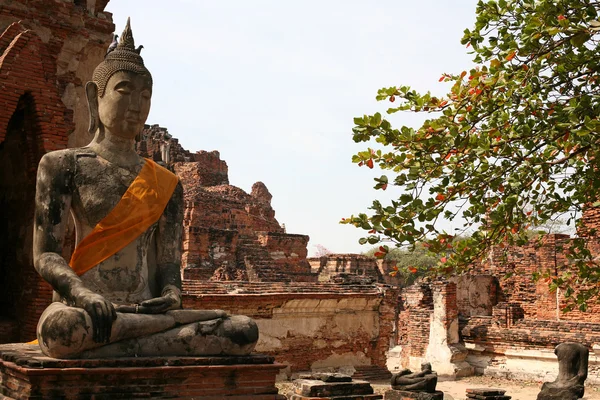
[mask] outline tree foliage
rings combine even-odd
[[[392,262],[394,267],[392,268],[391,275],[397,278],[401,286],[408,286],[415,282],[417,279],[426,275],[429,270],[437,264],[439,258],[430,252],[422,245],[417,245],[412,249],[391,248],[383,257],[386,261]],[[363,254],[371,257],[380,252],[379,247],[374,247]]]
[[[417,129],[407,126],[394,128],[389,120],[379,113],[354,119],[353,137],[356,142],[377,141],[379,149],[368,149],[353,156],[353,162],[368,169],[377,165],[387,173],[376,179],[375,189],[384,190],[390,185],[402,186],[404,192],[388,206],[374,200],[371,215],[362,213],[342,221],[370,231],[360,242],[375,244],[389,239],[398,245],[422,243],[434,252],[450,251],[450,255],[437,265],[444,272],[460,271],[483,256],[494,245],[523,245],[528,239],[527,230],[533,226],[540,226],[557,217],[565,218],[570,225],[586,205],[598,204],[600,183],[599,163],[600,141],[598,115],[600,111],[600,50],[598,41],[600,2],[588,0],[491,0],[477,4],[475,28],[465,30],[462,42],[474,56],[474,68],[456,73],[445,73],[439,78],[451,88],[445,96],[435,96],[430,93],[419,93],[404,84],[378,90],[377,100],[392,102],[387,114],[402,112],[428,113],[432,116]],[[574,267],[551,277],[554,287],[565,286],[568,294],[581,304],[598,293],[597,289],[578,291],[574,288],[600,281],[600,269],[592,260],[583,240],[575,240],[569,252]],[[463,221],[460,233],[469,229],[470,239],[453,242],[456,232],[445,232],[440,227],[441,219]]]
[[[314,257],[320,258],[321,257],[327,256],[333,253],[332,251],[327,248],[323,245],[319,244],[316,244],[314,247],[316,248],[315,252]]]

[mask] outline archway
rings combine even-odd
[[[4,139],[0,144],[0,287],[4,290],[0,290],[0,341],[5,342],[28,340],[21,333],[23,329],[26,303],[31,301],[32,289],[31,284],[37,280],[32,261],[32,245],[36,168],[41,155],[37,145],[41,133],[36,123],[36,116],[34,100],[30,93],[26,93],[20,97],[16,108],[9,121]]]

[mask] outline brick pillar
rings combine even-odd
[[[434,282],[432,286],[434,308],[430,323],[429,342],[425,355],[425,361],[431,362],[434,371],[441,375],[456,377],[472,375],[474,370],[465,360],[467,355],[467,351],[459,341],[459,337],[458,310],[456,298],[456,284],[452,282]]]

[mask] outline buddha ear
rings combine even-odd
[[[89,132],[94,134],[99,127],[98,101],[98,88],[96,83],[89,81],[85,87],[89,110],[90,118]]]

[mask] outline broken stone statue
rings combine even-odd
[[[393,374],[391,381],[392,388],[396,390],[411,391],[434,393],[436,387],[438,378],[437,373],[433,372],[430,363],[426,362],[421,364],[421,371],[417,373],[413,373],[408,369],[401,370],[399,373]]]
[[[582,344],[571,342],[560,343],[556,348],[554,352],[558,358],[559,366],[558,376],[554,382],[547,382],[543,384],[541,392],[537,395],[537,400],[574,400],[581,399],[584,394],[584,383],[587,378],[588,370],[589,349]]]
[[[183,213],[183,189],[176,176],[151,160],[141,158],[135,151],[135,137],[140,134],[149,112],[152,93],[152,78],[136,48],[128,20],[120,42],[96,68],[85,89],[90,113],[90,133],[95,134],[89,146],[50,152],[42,157],[38,170],[35,210],[34,245],[34,264],[37,271],[54,288],[53,303],[42,313],[37,330],[38,342],[45,355],[57,358],[77,358],[155,356],[245,355],[252,351],[258,339],[258,328],[253,320],[244,316],[229,316],[222,310],[181,310],[180,250]],[[70,217],[75,221],[76,246],[69,263],[61,256],[67,222]]]
[[[384,399],[393,400],[402,399],[437,400],[441,400],[444,396],[443,392],[435,390],[436,388],[438,377],[437,373],[433,372],[430,362],[421,363],[421,371],[414,373],[408,369],[404,369],[392,376],[391,381],[392,390],[385,391]]]

